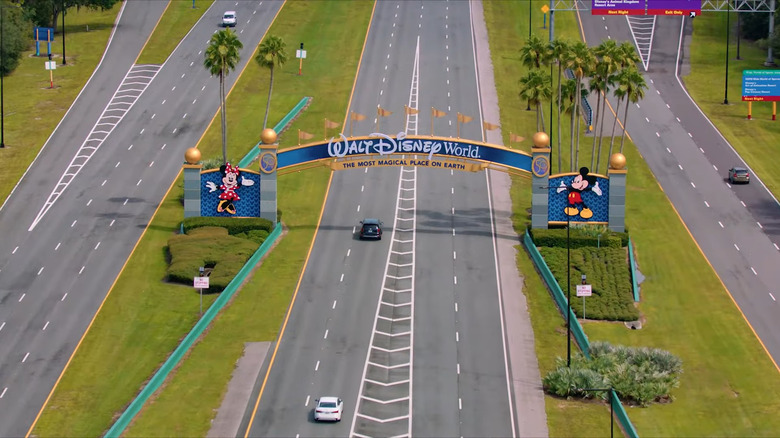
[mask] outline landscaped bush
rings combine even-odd
[[[581,284],[581,275],[586,274],[586,282],[592,286],[592,296],[585,298],[585,318],[592,319],[623,321],[631,321],[639,319],[639,312],[634,305],[630,272],[625,248],[605,247],[600,248],[590,247],[571,248],[570,252],[572,308],[578,317],[583,318],[582,298],[575,298],[576,285]],[[568,261],[566,247],[540,247],[538,249],[564,293],[568,292],[566,286]]]
[[[628,246],[628,233],[622,233],[612,232],[605,229],[598,229],[594,230],[586,227],[571,227],[568,239],[566,229],[528,229],[535,244],[540,247],[582,248],[583,247],[605,247],[618,248]]]
[[[269,233],[273,228],[272,222],[266,219],[260,218],[243,218],[221,217],[192,217],[184,219],[183,224],[184,233],[189,234],[190,230],[202,227],[218,227],[225,228],[230,235],[235,235],[248,232],[254,230],[264,230]]]
[[[224,289],[259,247],[258,242],[244,238],[229,235],[227,229],[220,227],[201,227],[196,229],[192,229],[186,234],[173,236],[168,242],[168,252],[170,256],[170,264],[167,271],[167,277],[169,281],[191,285],[194,277],[198,274],[199,267],[212,266],[209,292],[218,292]],[[251,230],[247,233],[255,233],[254,237],[259,237],[259,232],[264,230]]]
[[[624,403],[625,402],[646,406],[654,402],[672,401],[671,390],[679,386],[679,378],[682,371],[682,360],[665,350],[637,347],[613,346],[605,342],[593,342],[590,347],[591,360],[587,360],[579,353],[572,357],[571,368],[567,367],[565,360],[558,358],[556,362],[556,369],[547,374],[543,379],[543,386],[546,392],[563,397],[575,397],[588,398],[596,396],[606,400],[607,392],[583,392],[582,388],[613,388]]]

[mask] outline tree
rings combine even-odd
[[[617,74],[615,79],[616,87],[613,91],[614,96],[617,98],[617,103],[615,109],[616,116],[613,121],[610,139],[609,153],[608,157],[612,156],[616,128],[618,119],[617,115],[619,112],[620,106],[622,102],[626,97],[627,93],[628,80],[630,69],[624,69]]]
[[[630,69],[625,80],[625,95],[627,100],[625,110],[623,125],[623,134],[620,145],[620,153],[623,153],[623,146],[626,133],[628,109],[631,103],[635,104],[644,97],[644,93],[647,88],[647,85],[644,78],[635,67]]]
[[[574,74],[576,82],[576,87],[575,96],[582,96],[582,82],[584,77],[588,76],[593,69],[596,61],[592,52],[584,42],[579,41],[572,46],[568,65]],[[579,152],[579,128],[575,129],[575,122],[579,113],[581,98],[575,97],[574,107],[572,112],[571,125],[570,171],[573,171],[578,166]],[[575,148],[575,135],[576,137],[576,151]]]
[[[79,8],[84,7],[92,9],[98,9],[105,10],[110,9],[120,0],[24,0],[21,4],[27,19],[31,21],[34,25],[44,27],[57,28],[57,17],[66,10],[73,7]]]
[[[542,101],[552,98],[552,94],[549,75],[538,70],[531,70],[524,77],[520,79],[520,97],[528,102],[529,108],[531,104],[535,105],[537,117],[536,127],[537,131],[544,131],[544,121],[541,106]]]
[[[610,87],[614,82],[614,74],[620,66],[618,59],[620,51],[615,41],[610,39],[604,41],[592,51],[597,59],[595,74],[591,81],[591,91],[597,92],[597,104],[596,117],[593,124],[596,131],[593,136],[592,159],[591,168],[598,172],[600,161],[600,156],[603,133],[604,114],[606,110],[607,102],[607,97],[610,91]],[[598,138],[598,154],[596,150],[597,136]],[[594,126],[599,123],[598,127]]]
[[[286,45],[282,38],[274,35],[269,35],[260,45],[255,60],[261,68],[268,68],[270,71],[270,80],[268,96],[265,114],[263,124],[263,129],[267,128],[267,121],[270,107],[274,78],[274,70],[277,65],[281,68],[287,60],[287,55],[285,49]]]
[[[224,84],[226,75],[231,71],[235,69],[240,59],[239,50],[244,47],[235,33],[228,29],[224,29],[213,34],[205,52],[204,65],[206,69],[210,72],[212,76],[217,76],[220,81],[220,98],[222,138],[223,162],[227,162],[226,114],[225,113],[225,89]]]
[[[540,69],[542,65],[546,63],[549,56],[549,46],[540,38],[534,35],[527,40],[525,45],[520,50],[520,56],[522,65],[530,69]],[[526,109],[526,110],[530,110],[530,101]]]
[[[561,172],[562,164],[562,157],[561,153],[562,139],[561,108],[562,102],[562,72],[567,66],[570,48],[570,44],[568,41],[555,39],[550,44],[548,55],[550,60],[558,65],[558,80],[557,103],[557,111],[558,129],[557,142],[558,172]]]
[[[3,43],[0,52],[2,59],[2,67],[0,74],[6,76],[15,70],[23,53],[27,47],[30,26],[28,21],[24,18],[22,12],[18,7],[6,6],[6,2],[2,1],[0,4],[3,8],[2,11],[3,26],[2,37]]]

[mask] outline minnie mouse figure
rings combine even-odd
[[[223,191],[219,196],[220,200],[216,211],[220,213],[224,211],[232,215],[236,215],[236,208],[233,202],[241,199],[235,191],[240,187],[253,185],[255,182],[242,176],[239,182],[240,171],[238,166],[233,166],[228,162],[220,166],[220,172],[222,176],[222,184],[218,187]],[[214,182],[210,181],[206,183],[210,193],[216,191],[217,187]]]

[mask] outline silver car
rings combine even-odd
[[[735,167],[729,170],[729,182],[732,184],[739,182],[743,183],[748,184],[750,180],[750,176],[749,171],[745,168],[739,167]]]
[[[341,421],[343,410],[343,402],[340,398],[331,396],[326,396],[318,398],[314,413],[314,421]]]

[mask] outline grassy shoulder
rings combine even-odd
[[[16,70],[4,79],[4,142],[6,147],[0,150],[0,160],[3,164],[0,168],[0,205],[5,201],[13,188],[42,148],[44,144],[86,83],[102,57],[115,20],[122,4],[118,2],[114,8],[105,11],[73,8],[68,10],[66,22],[66,66],[62,65],[61,51],[62,46],[60,33],[56,35],[57,41],[52,44],[53,60],[57,61],[57,68],[53,73],[54,89],[50,88],[49,73],[43,68],[46,57],[34,57],[34,48],[24,53]]]
[[[780,197],[780,161],[766,158],[773,156],[777,150],[777,140],[780,136],[780,121],[771,121],[772,102],[753,102],[753,120],[747,120],[748,102],[741,101],[742,71],[750,69],[765,69],[763,63],[766,59],[767,52],[744,40],[740,45],[740,60],[736,59],[736,32],[732,33],[729,46],[728,85],[728,105],[723,104],[726,93],[726,48],[725,44],[726,14],[710,13],[697,18],[694,22],[694,30],[690,47],[687,52],[690,56],[691,72],[682,79],[686,87],[699,106],[739,154],[776,197]],[[736,26],[736,16],[732,13],[731,25]]]
[[[616,344],[654,347],[668,350],[682,358],[684,371],[680,388],[672,392],[676,399],[672,404],[627,409],[641,436],[700,436],[717,435],[740,436],[768,436],[780,429],[780,419],[773,414],[780,406],[774,394],[780,387],[777,371],[688,232],[634,146],[629,144],[624,151],[628,161],[627,220],[638,255],[639,268],[647,278],[643,285],[640,309],[646,320],[643,330],[628,330],[620,323],[586,323],[584,327],[590,339],[607,341]],[[506,140],[509,129],[528,138],[533,131],[535,116],[533,112],[506,110],[518,105],[516,78],[523,74],[517,54],[518,41],[524,41],[529,30],[521,25],[527,18],[527,8],[508,2],[485,2],[485,8],[499,98],[502,110],[501,122]],[[566,357],[565,324],[524,250],[520,248],[517,265],[525,277],[525,289],[534,332],[540,369],[543,375],[553,368],[555,357]],[[550,436],[603,436],[609,427],[608,407],[604,404],[566,400],[545,396]],[[513,177],[513,219],[516,229],[523,230],[529,222],[530,182],[525,178]],[[556,16],[556,33],[573,40],[579,37],[574,14],[559,12]],[[580,148],[586,162],[590,159],[590,148]],[[564,128],[564,150],[569,139]],[[582,137],[586,143],[593,137]]]
[[[215,0],[195,0],[191,1],[171,0],[137,61],[138,64],[161,64],[166,61],[175,48],[186,34],[211,6]]]

